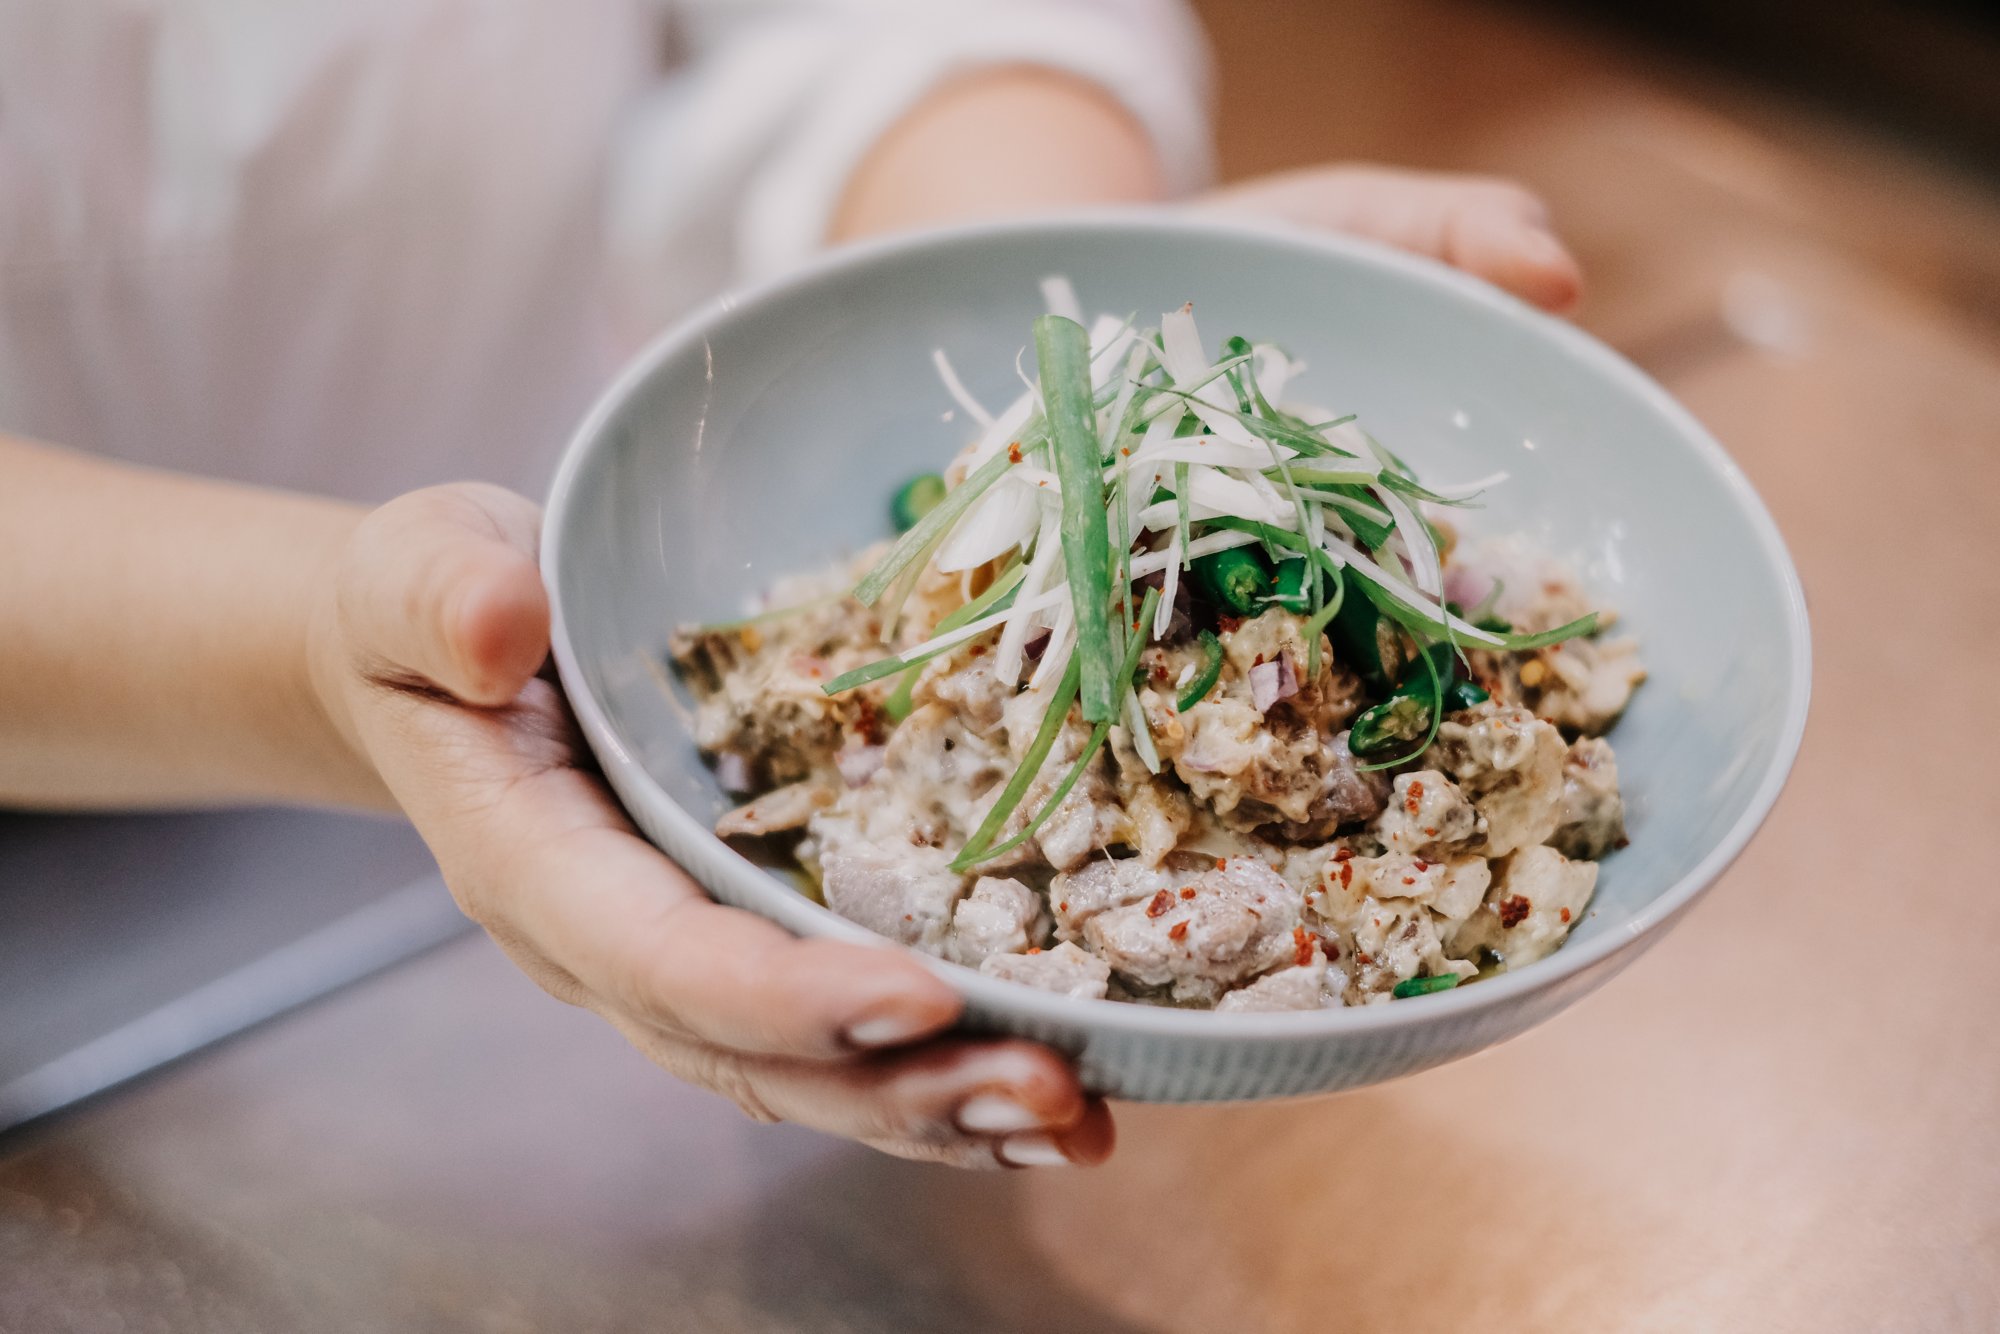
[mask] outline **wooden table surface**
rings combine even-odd
[[[1241,0],[1209,7],[1225,66],[1224,162],[1235,173],[1344,154],[1514,172],[1546,191],[1595,279],[1585,322],[1657,372],[1729,445],[1768,500],[1803,570],[1817,638],[1814,716],[1794,781],[1761,838],[1674,936],[1581,1007],[1502,1049],[1408,1081],[1321,1101],[1247,1108],[1124,1108],[1119,1156],[1095,1172],[966,1176],[894,1162],[790,1128],[763,1128],[654,1072],[588,1017],[547,1002],[481,940],[461,943],[46,1126],[0,1162],[0,1330],[781,1331],[1990,1330],[2000,1326],[2000,888],[1985,849],[2000,808],[1983,768],[1998,745],[1989,675],[2000,649],[2000,207],[1993,195],[1865,135],[1510,13],[1422,0],[1317,6]]]

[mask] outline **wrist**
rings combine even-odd
[[[294,719],[296,745],[327,786],[326,799],[343,804],[393,810],[395,803],[379,775],[356,720],[357,693],[368,688],[341,622],[339,595],[348,548],[364,514],[349,511],[318,535],[317,549],[306,570],[303,621],[283,679],[289,698],[287,713]]]
[[[827,239],[841,241],[911,227],[1070,206],[1152,202],[1166,197],[1166,178],[1152,140],[1137,118],[1106,90],[1075,76],[1036,66],[1003,66],[965,75],[939,87],[886,132],[857,167],[836,207]]]

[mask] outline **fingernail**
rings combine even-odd
[[[957,1120],[962,1129],[975,1133],[1006,1135],[1034,1129],[1043,1124],[1043,1119],[1014,1099],[998,1093],[981,1093],[967,1100],[958,1111]]]
[[[934,1030],[936,1026],[934,1021],[921,1016],[897,1012],[891,1012],[857,1021],[848,1027],[846,1034],[847,1041],[856,1047],[871,1048],[899,1045],[909,1042]]]
[[[1013,1135],[1001,1141],[996,1152],[1002,1162],[1018,1167],[1067,1166],[1071,1161],[1061,1150],[1052,1136],[1046,1133],[1035,1132]]]

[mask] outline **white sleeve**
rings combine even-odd
[[[1154,142],[1170,189],[1181,194],[1207,183],[1212,169],[1207,49],[1199,27],[1182,0],[677,0],[667,8],[690,64],[634,118],[619,165],[611,218],[621,251],[650,250],[656,268],[679,268],[665,248],[678,246],[722,260],[723,277],[763,277],[796,262],[821,246],[846,181],[875,141],[939,83],[973,68],[1026,64],[1067,72],[1102,87],[1130,111]],[[692,295],[686,276],[667,283],[676,304]]]

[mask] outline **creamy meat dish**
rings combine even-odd
[[[717,823],[722,837],[774,840],[810,871],[828,908],[893,940],[1020,984],[1074,996],[1234,1011],[1317,1009],[1411,997],[1538,959],[1559,947],[1588,910],[1602,857],[1625,840],[1617,763],[1605,734],[1644,675],[1636,655],[1569,570],[1515,539],[1459,543],[1448,515],[1461,493],[1429,488],[1351,423],[1281,401],[1292,365],[1277,351],[1233,341],[1218,360],[1195,355],[1192,314],[1182,310],[1151,331],[1038,322],[1039,388],[996,417],[969,403],[982,433],[903,513],[904,539],[827,571],[785,580],[751,619],[677,631],[671,653],[697,700],[697,740],[726,786],[748,799]]]

